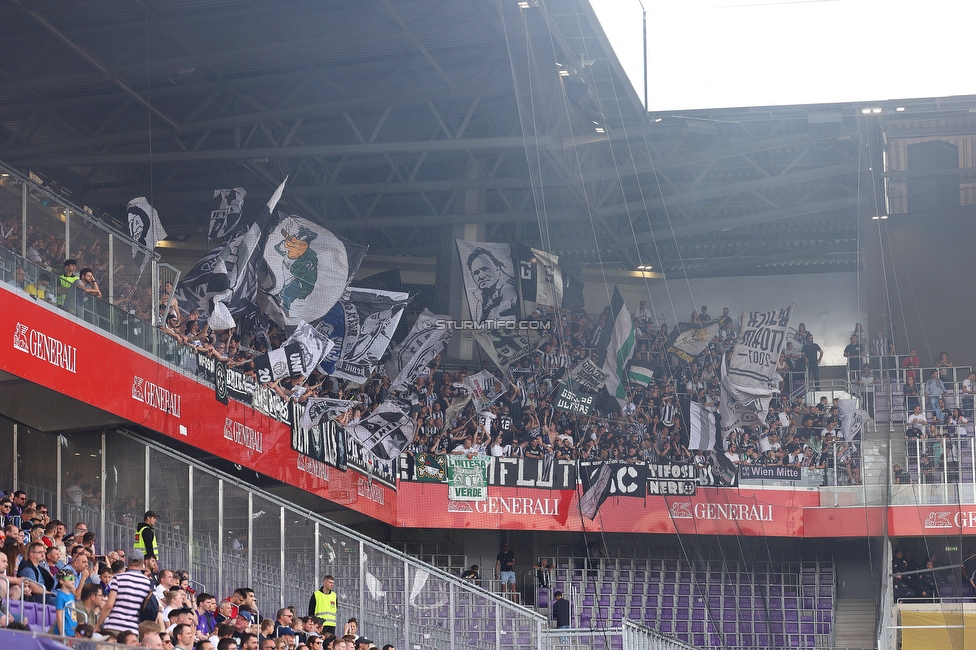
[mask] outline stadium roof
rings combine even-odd
[[[55,3],[15,0],[0,7],[0,160],[37,176],[75,202],[118,222],[129,199],[146,194],[158,209],[176,249],[202,249],[215,189],[242,186],[261,204],[286,175],[290,181],[280,208],[312,218],[384,256],[444,256],[466,223],[477,226],[479,238],[540,244],[575,265],[629,270],[646,264],[670,276],[702,277],[853,270],[857,263],[859,216],[862,220],[897,210],[906,188],[905,143],[946,138],[968,153],[976,141],[975,98],[838,105],[748,108],[647,115],[586,0],[432,0],[280,1],[272,3],[225,0]],[[968,163],[960,175],[964,197],[976,163]]]

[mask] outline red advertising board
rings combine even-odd
[[[593,531],[662,534],[710,534],[764,536],[803,536],[803,508],[819,505],[819,494],[807,491],[763,490],[716,488],[700,488],[694,496],[609,497],[600,508],[594,521],[584,519],[579,508],[577,491],[488,487],[488,500],[479,502],[449,501],[447,485],[438,483],[400,482],[397,498],[401,503],[398,513],[399,526],[414,527],[570,531]],[[423,506],[407,508],[408,503]]]
[[[214,389],[82,322],[75,321],[50,305],[36,302],[3,286],[0,290],[0,319],[4,333],[0,340],[0,369],[274,478],[391,524],[396,522],[395,492],[352,471],[343,472],[298,454],[291,446],[291,427],[231,399],[225,406],[215,399]]]

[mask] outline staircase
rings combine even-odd
[[[876,602],[872,599],[838,599],[836,603],[834,635],[834,648],[857,649],[874,649],[876,645],[875,629],[876,621]]]
[[[889,446],[891,463],[905,467],[905,441],[904,424],[883,422],[868,421],[862,430],[862,479],[865,485],[885,485],[890,483],[889,452]]]

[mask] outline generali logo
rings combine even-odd
[[[170,391],[136,375],[133,379],[131,394],[134,399],[180,419],[181,413],[182,396],[177,393]]]
[[[719,520],[746,521],[760,521],[773,522],[772,505],[725,504],[715,503],[699,503],[693,504],[686,502],[676,502],[671,504],[669,511],[670,516],[674,519]]]
[[[13,338],[13,348],[63,369],[76,374],[77,348],[66,344],[60,340],[47,335],[17,321]]]
[[[949,519],[952,513],[947,511],[930,511],[922,526],[927,529],[953,528],[953,521]],[[967,523],[965,515],[968,513],[958,512],[955,517],[955,526],[962,527]],[[969,519],[972,520],[975,513],[970,513]]]

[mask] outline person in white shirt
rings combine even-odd
[[[924,413],[923,413],[920,405],[916,405],[912,414],[909,415],[908,421],[906,427],[906,437],[920,438],[927,425],[927,419]]]

